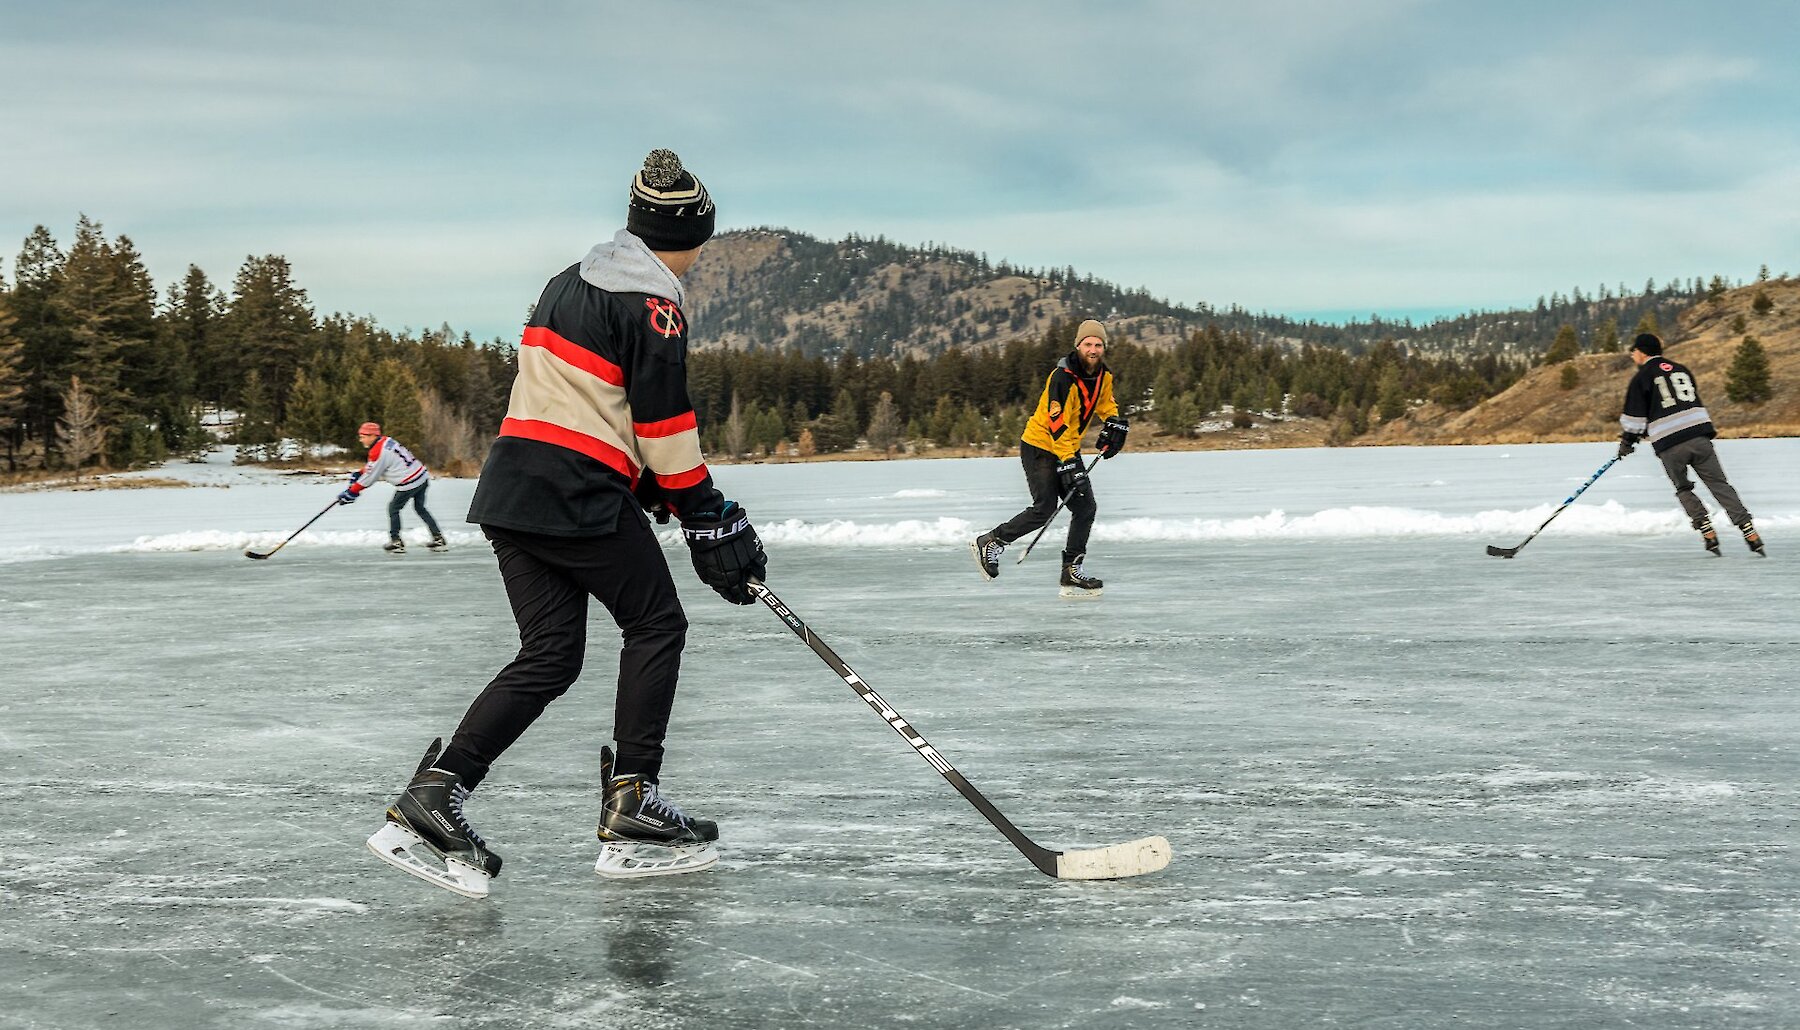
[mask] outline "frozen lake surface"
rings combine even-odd
[[[719,467],[718,480],[748,508],[770,550],[770,585],[1011,819],[1045,847],[1094,847],[1156,832],[1175,848],[1169,869],[1134,881],[1065,883],[1041,876],[766,609],[728,607],[698,583],[672,534],[665,543],[693,623],[663,781],[677,802],[722,824],[722,861],[711,872],[640,882],[595,878],[598,746],[610,737],[614,637],[602,614],[593,624],[588,673],[499,763],[468,811],[507,862],[489,901],[466,901],[381,865],[361,847],[431,737],[445,734],[517,643],[491,557],[462,518],[473,483],[434,481],[429,501],[455,545],[447,554],[382,555],[385,495],[333,512],[269,562],[249,562],[328,503],[336,483],[202,466],[184,473],[213,487],[0,496],[0,1027],[1258,1027],[1793,1027],[1800,1008],[1800,865],[1795,861],[1800,441],[1723,441],[1720,455],[1770,543],[1759,561],[1729,532],[1723,560],[1705,557],[1647,448],[1609,472],[1512,562],[1485,557],[1484,544],[1515,545],[1611,454],[1609,445],[1123,455],[1094,473],[1101,508],[1087,569],[1109,583],[1098,604],[1056,598],[1060,521],[1029,561],[987,584],[973,570],[965,540],[1015,512],[1026,498],[1016,459]]]

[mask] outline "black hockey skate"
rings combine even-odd
[[[1087,599],[1101,597],[1103,590],[1103,581],[1099,578],[1086,575],[1080,567],[1085,559],[1085,554],[1070,555],[1065,552],[1060,582],[1060,596],[1066,599]]]
[[[427,546],[429,551],[440,552],[446,550],[448,546],[447,540],[440,534],[434,534]]]
[[[408,786],[387,809],[385,825],[367,840],[368,848],[384,861],[415,876],[468,898],[486,898],[490,880],[498,875],[502,862],[469,823],[462,810],[469,793],[456,774],[434,767],[442,749],[441,738],[432,742]]]
[[[1703,545],[1710,555],[1717,557],[1722,556],[1718,535],[1709,518],[1702,517],[1694,521],[1694,528],[1700,531],[1703,541]]]
[[[994,533],[989,532],[981,535],[970,545],[973,556],[983,576],[990,581],[996,579],[999,572],[999,560],[1007,545],[997,539]]]
[[[628,878],[678,874],[703,869],[717,862],[718,825],[712,821],[689,817],[660,793],[657,784],[640,774],[614,775],[614,756],[610,747],[602,747],[603,810],[596,834],[603,843],[595,868],[596,875],[609,878]]]
[[[1766,557],[1764,544],[1751,519],[1747,518],[1737,525],[1742,532],[1746,544],[1756,555]]]
[[[393,554],[404,554],[406,550],[406,546],[402,540],[398,538],[393,538],[383,545],[383,550]]]

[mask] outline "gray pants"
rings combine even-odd
[[[1728,481],[1715,451],[1712,439],[1701,437],[1675,444],[1662,452],[1659,457],[1676,491],[1677,498],[1697,529],[1708,516],[1708,510],[1695,493],[1694,484],[1687,474],[1690,467],[1721,506],[1732,523],[1739,526],[1750,520],[1751,515],[1744,507],[1737,493]]]

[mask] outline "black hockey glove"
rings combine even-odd
[[[1128,420],[1120,416],[1112,416],[1105,420],[1096,440],[1096,446],[1103,459],[1109,459],[1124,448],[1129,430]]]
[[[1623,432],[1620,436],[1617,457],[1621,459],[1630,455],[1634,451],[1637,441],[1641,438],[1638,434]]]
[[[1087,472],[1081,454],[1077,454],[1059,464],[1056,469],[1063,495],[1068,496],[1087,488]]]
[[[669,523],[671,515],[665,492],[650,469],[644,468],[633,490],[634,496],[645,512],[654,518],[657,524],[662,525]]]
[[[732,501],[726,501],[721,512],[702,512],[689,515],[681,520],[683,534],[690,549],[693,565],[700,579],[732,604],[749,605],[756,601],[747,588],[750,580],[762,580],[766,574],[766,555],[743,507]]]

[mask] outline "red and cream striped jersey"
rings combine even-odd
[[[677,514],[719,509],[723,504],[700,451],[697,425],[686,382],[687,327],[680,306],[680,283],[635,236],[624,232],[548,282],[523,335],[507,414],[485,464],[468,521],[551,535],[597,535],[612,532],[641,472],[650,472]]]

